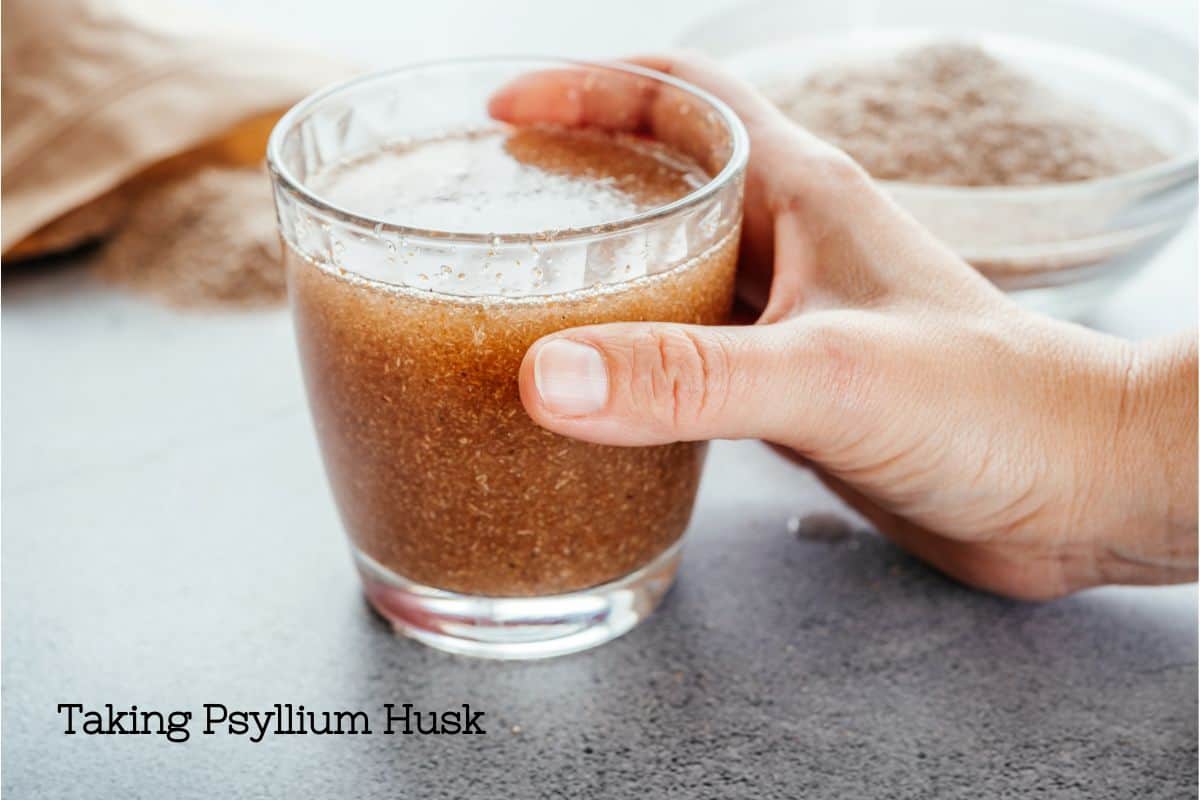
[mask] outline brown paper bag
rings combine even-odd
[[[121,221],[129,196],[151,184],[207,164],[252,164],[262,159],[267,135],[278,116],[297,100],[321,86],[352,74],[349,66],[291,48],[265,44],[236,31],[224,30],[193,12],[161,3],[135,0],[6,0],[2,5],[2,234],[0,244],[5,259],[29,257],[66,249],[109,234]]]

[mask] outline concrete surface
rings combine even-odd
[[[788,518],[841,508],[807,475],[754,443],[715,444],[679,582],[656,617],[624,638],[596,651],[538,664],[497,664],[446,656],[394,637],[363,605],[319,464],[303,404],[286,313],[181,315],[99,289],[77,263],[5,274],[3,305],[3,788],[6,797],[741,797],[1177,797],[1194,795],[1197,779],[1197,589],[1102,589],[1046,606],[1007,602],[969,591],[938,576],[863,529],[834,542],[805,539],[789,531]],[[153,736],[66,737],[58,703],[168,710],[218,703],[254,711],[289,702],[320,710],[367,710],[375,720],[383,703],[484,710],[486,736],[270,736],[263,742],[197,732],[181,745]]]

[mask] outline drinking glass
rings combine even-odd
[[[494,658],[538,658],[582,650],[619,636],[652,612],[674,579],[703,464],[704,444],[687,442],[640,448],[603,447],[558,436],[534,425],[521,405],[516,377],[525,352],[540,336],[577,325],[636,319],[714,324],[726,321],[731,303],[748,143],[741,122],[721,101],[676,79],[635,66],[527,58],[487,58],[423,64],[362,77],[315,94],[286,113],[270,137],[268,157],[288,273],[289,294],[308,399],[329,480],[368,599],[397,631],[444,650]],[[406,143],[498,128],[487,112],[489,97],[520,76],[547,70],[574,73],[582,81],[634,84],[652,100],[653,137],[699,164],[710,179],[684,197],[630,217],[583,228],[535,231],[442,231],[414,228],[403,217],[377,219],[343,198],[339,205],[322,195],[315,178],[357,158]]]

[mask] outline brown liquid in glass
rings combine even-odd
[[[528,347],[542,335],[581,324],[649,320],[717,325],[726,321],[731,303],[737,244],[736,231],[680,267],[624,283],[541,297],[455,297],[368,280],[286,251],[289,287],[309,398],[326,467],[344,522],[356,547],[383,567],[419,584],[479,596],[536,596],[574,591],[612,581],[640,568],[670,547],[688,525],[705,451],[697,442],[638,448],[600,446],[564,438],[535,426],[519,403],[517,372]],[[477,230],[510,232],[497,222],[531,220],[529,203],[544,209],[543,230],[611,221],[680,198],[706,177],[676,154],[629,139],[585,133],[520,130],[491,137],[467,137],[437,146],[470,150],[475,161],[460,187],[477,201],[478,220],[452,202],[423,208],[426,219],[450,213]],[[410,205],[423,189],[395,161],[403,156],[420,165],[419,152],[408,150],[349,165],[344,175],[329,176],[329,185],[342,181],[340,204],[360,210],[352,201],[354,183],[369,189],[372,175],[395,181],[397,201],[411,207],[393,213],[401,225],[423,216]],[[508,208],[487,209],[488,197]],[[579,223],[588,214],[606,218]]]

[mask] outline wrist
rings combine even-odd
[[[1125,347],[1122,376],[1117,394],[1116,433],[1108,456],[1118,483],[1111,495],[1124,505],[1115,524],[1103,535],[1098,559],[1102,583],[1170,583],[1196,580],[1197,553],[1197,354],[1195,337],[1190,335]]]

